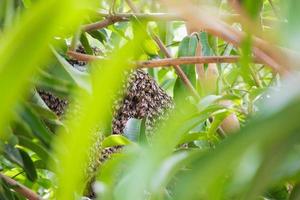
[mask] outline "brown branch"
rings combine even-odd
[[[140,68],[147,68],[164,67],[180,65],[189,64],[200,64],[219,63],[235,63],[239,61],[239,56],[206,56],[204,57],[200,56],[196,56],[194,57],[190,57],[170,58],[156,60],[142,61],[136,63],[136,65]]]
[[[78,61],[89,62],[95,61],[101,59],[101,57],[85,54],[79,53],[78,52],[69,50],[68,52],[67,50],[67,55],[71,58],[72,58]]]
[[[127,13],[113,14],[113,15],[106,13],[98,13],[100,17],[105,17],[105,19],[101,21],[89,24],[87,24],[82,26],[82,31],[89,32],[89,31],[98,30],[114,24],[120,22],[124,22],[129,21],[134,18],[137,18],[141,20],[152,21],[185,21],[187,20],[174,14],[160,13],[148,13],[150,14],[139,13],[133,14],[135,13]],[[225,19],[226,17],[230,19],[230,21],[236,21],[240,22],[241,20],[240,16],[238,15],[224,15]],[[274,25],[276,21],[274,20],[264,19],[263,22],[267,25]],[[278,21],[282,23],[284,22],[282,21]]]
[[[177,12],[178,12],[191,23],[200,30],[204,30],[211,34],[220,38],[238,47],[247,35],[243,32],[235,29],[224,22],[220,19],[210,14],[208,10],[203,7],[200,13],[194,8],[192,4],[179,4],[169,0],[162,0],[168,5],[173,5]],[[290,63],[285,59],[288,52],[286,50],[285,52],[277,46],[256,37],[252,37],[253,43],[253,52],[255,56],[266,63],[276,71],[281,74],[288,74],[290,70]]]
[[[130,21],[130,19],[135,18],[135,17],[141,20],[150,21],[185,21],[187,20],[177,14],[167,13],[117,13],[113,15],[113,16],[121,18],[124,18],[124,21]],[[231,22],[240,22],[240,15],[238,14],[224,14],[220,17],[227,19]],[[272,19],[265,18],[261,20],[263,20],[263,24],[265,25],[272,26],[276,24],[277,23],[285,23],[285,21]],[[112,15],[108,13],[99,12],[96,14],[102,17],[106,18],[110,16]]]
[[[260,29],[256,23],[252,20],[244,9],[237,0],[230,0],[229,2],[233,8],[237,11],[240,16],[242,24],[244,24],[248,31],[249,32],[251,31],[253,35],[257,35],[260,37],[257,37],[253,36],[252,39],[254,44],[253,45],[253,51],[256,56],[261,58],[263,60],[270,66],[274,68],[275,70],[281,74],[286,74],[289,67],[289,63],[284,59],[283,60],[283,56],[285,53],[280,48],[280,47],[273,45],[269,42],[265,42],[268,40],[263,35]],[[232,34],[236,36],[238,39],[237,45],[246,37],[246,33],[239,31],[235,30],[224,23],[224,28],[227,29],[232,32]]]
[[[281,49],[276,46],[269,44],[263,40],[259,38],[253,37],[254,42],[256,46],[262,50],[254,50],[255,55],[262,60],[265,60],[265,64],[266,63],[280,73],[283,74],[287,73],[287,69],[283,69],[279,66],[289,66],[290,63],[282,59],[282,53],[289,58],[288,52]],[[238,46],[245,36],[243,32],[236,31],[225,23],[221,23],[214,27],[207,23],[208,27],[201,27],[201,29],[205,29],[207,32],[223,39],[226,41]],[[129,16],[144,17],[151,17],[160,18],[161,13],[156,15],[150,14],[140,14],[141,16],[138,14],[124,14],[118,15],[108,16],[105,20],[98,22],[82,26],[82,30],[86,31],[90,31],[99,29],[104,28],[117,22],[126,21],[130,20]],[[193,20],[189,19],[186,20],[194,23],[195,27],[199,27],[202,22],[197,21],[201,23],[196,23],[195,16],[193,16]],[[279,53],[275,51],[279,49]],[[169,17],[171,16],[166,16]]]
[[[12,187],[12,189],[26,198],[30,200],[42,200],[42,198],[36,194],[36,193],[25,186],[12,179],[11,178],[6,176],[2,174],[0,174],[0,178],[4,181],[10,186]]]
[[[235,63],[239,61],[240,57],[238,56],[196,56],[192,57],[188,57],[172,58],[159,59],[155,60],[141,61],[135,62],[136,67],[139,68],[147,68],[164,67],[168,67],[176,65],[191,64],[198,64],[219,63]],[[72,51],[67,51],[67,55],[74,59],[79,61],[90,62],[103,59],[102,57],[94,56],[80,53]],[[252,59],[255,63],[260,64],[267,64],[262,61],[258,59],[254,58]]]
[[[114,16],[123,18],[129,20],[136,17],[137,18],[141,20],[150,21],[183,21],[185,20],[177,15],[168,13],[115,13]],[[108,17],[111,15],[108,13],[99,13],[97,14],[101,17]]]
[[[105,19],[99,22],[97,22],[85,25],[82,26],[82,31],[83,31],[87,32],[104,28],[110,25],[114,24],[118,22],[129,21],[127,20],[130,20],[125,17],[113,15],[110,15]]]

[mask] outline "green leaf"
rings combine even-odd
[[[196,140],[198,140],[204,136],[204,133],[187,133],[183,135],[180,140],[178,145],[179,145],[192,142]]]
[[[151,188],[150,189],[156,193],[159,193],[159,191],[166,187],[171,180],[177,172],[190,162],[195,156],[195,152],[191,151],[182,151],[175,153],[169,157],[162,161],[161,165],[158,169],[154,174],[151,184]]]
[[[95,127],[104,128],[109,119],[113,102],[113,97],[120,89],[122,85],[122,80],[124,80],[124,70],[128,70],[132,67],[128,64],[127,59],[131,57],[138,57],[139,53],[138,49],[139,45],[144,38],[142,35],[135,35],[135,39],[130,41],[119,50],[111,55],[111,59],[93,63],[95,65],[91,74],[92,92],[92,96],[83,90],[78,90],[80,99],[79,100],[82,105],[81,110],[85,114],[70,118],[66,123],[68,130],[62,130],[57,134],[58,136],[54,143],[54,149],[56,157],[58,160],[58,165],[55,170],[59,184],[56,194],[57,199],[73,199],[75,191],[81,194],[84,188],[84,182],[82,181],[86,173],[85,166],[87,159],[87,150],[92,146],[93,132],[88,130],[94,130]],[[86,133],[83,138],[82,133]]]
[[[141,128],[142,120],[137,119],[133,118],[130,118],[127,122],[125,127],[124,130],[124,136],[128,138],[131,141],[135,142],[139,142],[140,140],[141,132]]]
[[[118,146],[122,146],[132,144],[132,141],[129,140],[125,137],[121,135],[111,135],[107,137],[103,140],[101,147],[102,145],[102,149],[103,148]]]
[[[100,42],[103,43],[107,41],[107,35],[105,31],[106,30],[94,30],[96,31],[91,31],[87,33],[92,36],[92,37],[96,39]]]
[[[22,119],[21,118],[17,118],[15,119],[11,122],[11,126],[14,134],[17,136],[22,136],[30,138],[33,138],[34,136],[34,135],[31,130],[30,126]]]
[[[206,183],[204,191],[213,191],[214,189],[218,192],[221,186],[217,182],[222,177],[227,176],[229,172],[233,170],[232,166],[236,168],[236,164],[244,153],[251,148],[255,148],[259,145],[264,145],[263,155],[272,155],[277,147],[267,149],[275,144],[280,144],[288,139],[298,143],[299,136],[298,132],[300,128],[298,121],[287,116],[296,116],[300,109],[300,104],[295,102],[282,109],[281,107],[280,111],[272,115],[265,113],[258,117],[242,130],[242,133],[231,136],[231,138],[222,142],[222,144],[217,147],[217,149],[199,157],[192,167],[195,169],[188,173],[189,175],[182,178],[179,185],[176,186],[178,190],[175,200],[176,199],[186,198],[188,194],[188,199],[199,199],[204,193],[200,193],[196,192],[199,187],[200,183]],[[265,174],[259,174],[255,177],[261,182],[254,182],[254,185],[248,185],[253,189],[245,191],[247,195],[251,195],[248,192],[252,191],[251,197],[257,197],[259,191],[268,184],[268,179],[273,176],[271,169],[273,170],[274,163],[272,163],[272,167],[268,165],[268,168],[263,169]],[[273,158],[269,156],[270,161],[277,163],[276,166],[280,163],[284,156],[283,155]],[[197,180],[198,184],[193,184],[193,188],[191,188],[185,184],[193,180]],[[216,194],[210,193],[205,193],[209,197],[215,197]],[[191,193],[186,191],[188,187],[190,191],[194,191]],[[291,144],[285,147],[290,148]],[[278,152],[282,153],[282,148]],[[258,188],[256,187],[255,183],[258,184]],[[223,168],[218,167],[223,165]]]
[[[42,159],[45,164],[50,160],[47,159],[52,159],[50,162],[54,162],[52,156],[49,151],[39,144],[25,137],[19,136],[19,145],[29,149],[34,152]]]
[[[79,24],[80,19],[85,12],[78,9],[81,6],[85,6],[92,3],[89,2],[84,2],[77,0],[72,1],[68,0],[49,0],[47,1],[39,1],[26,10],[22,14],[22,19],[18,20],[9,28],[3,33],[1,33],[0,42],[0,90],[6,94],[2,97],[0,107],[0,137],[4,139],[3,129],[11,118],[12,116],[12,109],[21,96],[25,93],[29,85],[28,79],[36,74],[37,68],[47,62],[47,58],[49,54],[49,43],[55,35],[61,32],[59,27],[63,26],[67,29],[71,28],[74,25]],[[31,39],[35,39],[33,43]]]
[[[37,169],[42,169],[49,170],[49,166],[42,160],[38,160],[34,161],[34,164]]]
[[[211,124],[207,134],[209,138],[213,138],[219,127],[222,123],[225,118],[229,115],[229,112],[225,111],[221,111],[223,112],[220,112],[216,115],[215,116],[212,123]]]
[[[179,46],[178,55],[178,57],[191,56],[195,56],[197,47],[198,45],[198,39],[197,35],[194,35],[190,36],[186,36],[181,42]],[[181,67],[183,71],[194,87],[196,86],[196,76],[195,65],[182,65],[179,67]],[[176,82],[174,88],[174,95],[175,101],[181,93],[188,95],[186,88],[179,76],[176,80]]]
[[[32,2],[30,1],[32,0],[22,0],[23,3],[26,8],[29,8],[30,7]]]
[[[243,4],[247,11],[250,16],[254,19],[258,17],[262,9],[263,4],[263,0],[242,0],[241,3]]]
[[[31,159],[31,158],[23,149],[19,149],[19,151],[23,161],[23,168],[26,174],[26,175],[30,181],[34,182],[37,178],[37,172],[33,162]]]
[[[251,86],[254,86],[255,84],[255,83],[251,75],[252,74],[251,70],[251,66],[252,58],[251,56],[252,52],[252,46],[251,35],[247,35],[247,36],[243,41],[241,45],[242,54],[240,60],[240,73],[246,83],[247,83]]]
[[[198,104],[197,106],[199,110],[203,110],[215,103],[217,101],[221,99],[222,97],[223,96],[215,95],[210,95],[206,96],[203,98],[201,100]]]
[[[91,92],[91,87],[89,78],[90,78],[88,74],[84,72],[81,72],[77,70],[71,65],[60,55],[53,49],[52,50],[53,52],[56,57],[61,64],[62,66],[66,71],[71,76],[73,80],[77,85],[79,87],[86,90],[86,91]]]
[[[145,39],[147,40],[143,41],[142,45],[144,50],[147,55],[152,56],[158,55],[159,49],[159,48],[153,39]]]
[[[200,32],[200,39],[202,47],[202,55],[205,56],[212,56],[214,55],[213,50],[210,45],[208,39],[208,34],[205,32]]]
[[[18,149],[13,146],[9,144],[6,144],[4,149],[5,157],[9,160],[15,163],[21,167],[25,166],[23,164],[23,162],[22,157],[19,151],[19,149]]]
[[[80,37],[80,41],[84,48],[86,53],[90,55],[91,55],[95,54],[93,52],[93,50],[90,45],[87,37],[86,33],[82,33]]]
[[[29,105],[34,111],[36,113],[43,119],[48,120],[58,120],[58,118],[56,114],[54,112],[47,108],[41,106],[37,104],[30,103]]]
[[[42,142],[47,146],[50,146],[53,134],[46,126],[43,121],[41,121],[38,115],[30,106],[25,104],[21,109],[20,107],[20,114],[23,120],[28,124],[31,129],[32,133]]]
[[[39,89],[41,89],[52,92],[54,94],[61,97],[67,97],[73,91],[77,84],[71,78],[71,82],[67,77],[63,77],[62,74],[61,72],[60,74],[61,77],[60,77],[55,74],[51,74],[47,72],[43,71],[40,71],[39,78],[34,80],[33,83],[38,86]]]
[[[7,184],[4,180],[0,178],[0,199],[3,200],[15,200],[19,198],[16,198],[14,194],[11,190],[11,186]]]
[[[102,184],[106,187],[105,190],[100,191],[96,194],[104,198],[105,199],[113,199],[113,190],[110,189],[115,186],[119,179],[120,174],[124,171],[124,166],[129,166],[130,164],[130,160],[131,160],[133,156],[132,154],[127,154],[119,153],[117,154],[113,154],[111,159],[108,160],[102,165],[100,173],[99,173],[97,178],[97,182]]]

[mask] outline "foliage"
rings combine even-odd
[[[2,93],[0,101],[0,170],[0,199],[25,199],[24,191],[31,191],[31,200],[35,194],[44,199],[80,199],[85,194],[91,150],[100,137],[102,141],[101,149],[123,146],[121,150],[102,163],[97,171],[94,189],[99,199],[295,199],[299,199],[299,185],[300,163],[298,157],[300,150],[299,125],[297,116],[300,112],[298,62],[299,38],[298,13],[299,3],[295,1],[264,0],[258,1],[186,1],[186,8],[194,8],[204,13],[186,13],[180,1],[145,1],[116,0],[111,1],[48,0],[1,0],[0,5],[0,88]],[[159,38],[174,58],[205,56],[215,60],[208,63],[184,63],[179,66],[144,68],[153,78],[174,100],[175,106],[167,120],[161,122],[150,137],[145,132],[145,120],[129,119],[123,135],[111,135],[112,106],[126,79],[125,73],[137,67],[135,61],[156,61],[168,57],[155,38]],[[40,90],[48,91],[70,103],[65,115],[59,116],[46,105],[39,94]],[[79,60],[81,55],[88,62],[85,70],[73,67],[70,61]],[[82,46],[86,54],[72,54],[77,46]],[[207,21],[203,23],[193,23],[192,19],[201,21],[202,14]],[[225,57],[236,60],[232,62],[217,61]],[[100,56],[93,55],[95,47],[99,50]],[[187,79],[178,74],[178,68],[185,74]],[[152,14],[173,11],[177,14]],[[231,34],[232,38],[226,38],[227,33]],[[226,23],[228,27],[220,31]],[[191,94],[194,88],[197,94]],[[95,154],[100,157],[101,151]]]

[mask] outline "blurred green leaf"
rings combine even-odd
[[[178,191],[176,199],[181,199],[183,196],[192,199],[202,197],[203,195],[213,197],[217,193],[208,193],[203,191],[217,190],[217,185],[213,185],[219,180],[217,177],[224,176],[229,169],[234,166],[246,149],[253,145],[264,144],[273,144],[291,136],[299,129],[298,124],[295,120],[288,120],[286,116],[293,116],[300,111],[299,104],[297,103],[292,103],[274,115],[269,115],[261,117],[254,121],[243,130],[243,133],[236,135],[225,141],[214,151],[209,153],[204,156],[200,156],[193,166],[194,170],[193,170],[181,180],[178,186]],[[193,188],[189,187],[191,189],[188,193],[185,190],[187,186],[183,185],[188,182],[192,182],[194,180],[198,180],[198,183],[205,183],[205,188],[202,187],[201,191],[197,192],[196,188],[198,188],[199,184],[193,184]],[[267,182],[261,182],[259,186],[265,185]],[[271,172],[270,170],[267,173],[269,177]],[[222,163],[223,168],[218,167]],[[283,128],[282,124],[286,124]],[[257,140],[258,136],[261,140]],[[265,151],[266,153],[270,151]]]
[[[183,135],[180,140],[178,145],[179,145],[192,142],[200,139],[204,136],[204,133],[187,133]]]
[[[30,7],[32,2],[30,1],[32,0],[22,0],[23,3],[26,8],[29,8]]]
[[[103,140],[101,147],[102,145],[102,149],[103,148],[118,146],[122,146],[132,144],[132,142],[125,137],[121,135],[111,135],[107,137]]]
[[[75,31],[81,29],[83,23],[102,23],[120,14],[130,15],[130,7],[127,1],[94,0],[90,1],[70,0],[0,0],[0,87],[2,95],[0,101],[0,151],[0,169],[2,173],[14,179],[45,198],[56,199],[80,199],[87,182],[97,177],[93,188],[98,197],[104,200],[119,199],[125,200],[146,199],[160,200],[195,199],[298,199],[300,175],[299,148],[299,80],[297,69],[298,32],[299,4],[296,0],[280,1],[238,0],[242,5],[242,10],[232,8],[229,1],[195,1],[192,9],[205,8],[210,12],[204,16],[201,10],[189,16],[189,10],[179,7],[176,13],[160,14],[167,8],[158,1],[133,1],[140,12],[126,22],[118,22],[101,29],[82,34],[81,42],[88,54],[93,54],[93,48],[100,48],[105,58],[81,67],[81,60],[66,54]],[[202,84],[201,75],[195,73],[194,65],[181,66],[196,89],[200,84],[201,100],[196,102],[188,94],[182,84],[174,88],[177,76],[172,67],[145,69],[169,95],[175,97],[175,110],[165,111],[166,115],[155,117],[154,122],[159,125],[147,137],[145,131],[152,119],[128,120],[124,135],[110,135],[112,119],[120,119],[114,115],[115,101],[119,102],[120,93],[127,95],[126,90],[132,83],[123,82],[134,66],[128,66],[135,61],[159,59],[157,47],[147,32],[150,28],[157,34],[172,54],[181,56],[194,56],[196,47],[201,42],[203,56],[241,56],[238,63],[204,64],[204,78],[210,84]],[[67,113],[58,117],[52,112],[38,94],[42,89],[68,101]],[[264,65],[252,61],[253,49],[260,55],[260,49],[268,59],[281,60],[288,62],[289,75],[281,75]],[[241,132],[224,137],[217,127],[225,125],[223,119],[234,112],[241,125]],[[0,199],[24,200],[17,190],[0,180]],[[108,156],[102,154],[103,147],[123,146],[122,150]],[[185,37],[190,25],[202,26],[198,39],[195,34]],[[180,18],[207,17],[201,23],[189,24]],[[231,100],[234,104],[234,110],[220,105],[223,100]],[[239,45],[234,45],[223,40],[219,35],[228,36]],[[167,10],[173,11],[173,4],[168,4]],[[158,107],[147,107],[162,113]],[[157,99],[154,94],[149,101]],[[145,91],[135,91],[141,95]],[[96,159],[90,155],[91,150]],[[289,80],[288,88],[285,79]],[[252,43],[256,45],[252,50]]]
[[[72,92],[77,84],[72,80],[73,81],[65,80],[68,78],[62,79],[61,78],[56,76],[56,74],[51,74],[47,72],[43,71],[41,71],[39,75],[39,78],[34,82],[38,87],[39,88],[44,90],[49,91],[59,96],[66,97]]]
[[[91,146],[92,142],[91,136],[95,135],[86,130],[93,130],[97,125],[99,128],[99,120],[103,126],[109,117],[112,104],[112,97],[118,90],[124,77],[123,73],[125,69],[129,69],[130,67],[126,61],[130,57],[137,57],[139,53],[136,48],[142,40],[141,35],[136,35],[137,38],[126,45],[120,50],[113,55],[109,61],[103,61],[94,67],[95,71],[91,74],[93,90],[92,96],[82,89],[80,92],[81,101],[80,102],[83,107],[76,113],[90,113],[87,115],[78,115],[68,122],[69,131],[62,130],[58,137],[56,139],[54,144],[55,154],[59,162],[59,163],[55,171],[57,174],[59,185],[58,190],[56,194],[58,199],[72,199],[74,192],[79,192],[80,194],[85,186],[83,184],[84,170],[87,157],[86,150]],[[81,136],[84,131],[86,133],[85,137],[81,137]],[[74,168],[74,162],[78,163]],[[75,157],[70,155],[77,155]],[[70,131],[73,134],[69,134]],[[82,148],[78,148],[79,145]],[[78,140],[79,137],[82,139]]]
[[[0,105],[1,114],[0,115],[0,131],[2,129],[12,116],[12,110],[21,95],[25,93],[24,89],[28,87],[28,77],[31,77],[35,72],[40,63],[45,63],[48,53],[48,44],[53,36],[59,32],[57,28],[64,24],[67,28],[79,23],[79,19],[84,12],[76,10],[79,5],[84,6],[89,4],[87,2],[83,2],[67,0],[50,0],[48,1],[40,1],[22,14],[22,20],[20,20],[12,27],[3,34],[1,35],[0,44],[0,83],[2,92],[6,93]],[[1,132],[1,139],[4,136],[2,130]],[[28,38],[34,38],[34,42],[33,42]],[[17,59],[14,58],[18,55]],[[17,74],[18,78],[15,78]]]
[[[249,16],[250,16],[255,19],[256,18],[258,17],[262,9],[263,3],[265,1],[261,0],[243,0],[241,1],[244,6],[248,12]]]
[[[23,167],[23,162],[22,157],[18,149],[13,146],[9,144],[6,144],[4,150],[4,151],[6,158],[20,166]]]
[[[23,120],[28,124],[33,134],[42,142],[47,146],[50,146],[53,135],[53,134],[40,119],[39,117],[32,108],[28,105],[24,105],[20,110],[20,115],[21,115]]]
[[[158,55],[159,49],[159,48],[155,42],[155,41],[151,39],[147,39],[143,41],[142,45],[145,52],[147,54],[151,56]]]
[[[72,78],[73,80],[77,85],[77,86],[90,92],[91,90],[89,82],[89,76],[87,73],[78,71],[53,49],[53,52],[56,57],[61,64],[63,68],[67,71]]]

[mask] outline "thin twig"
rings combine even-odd
[[[186,87],[197,100],[201,99],[200,98],[197,92],[186,75],[180,67],[179,65],[173,65],[175,70],[177,74],[180,78]],[[153,35],[153,38],[159,47],[162,53],[168,58],[172,58],[171,54],[169,53],[167,49],[159,38],[155,35]]]
[[[97,22],[85,25],[82,26],[82,31],[83,31],[87,32],[104,28],[110,25],[114,24],[118,22],[129,21],[127,20],[130,20],[125,17],[113,15],[110,15],[105,19],[99,22]]]
[[[0,178],[8,184],[14,190],[18,193],[20,194],[26,198],[30,200],[42,200],[42,198],[33,191],[25,186],[12,179],[9,177],[2,174],[0,174]]]
[[[190,64],[199,64],[218,63],[235,63],[239,61],[239,56],[206,56],[204,57],[200,56],[196,56],[194,57],[190,57],[170,58],[156,60],[142,61],[136,63],[136,65],[140,68],[145,68],[164,67],[173,66],[177,65]]]

